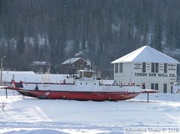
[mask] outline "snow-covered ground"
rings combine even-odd
[[[4,90],[0,90],[0,134],[85,134],[124,134],[137,134],[144,133],[155,134],[155,129],[157,133],[169,133],[171,129],[176,131],[176,133],[180,133],[180,95],[176,94],[150,94],[150,102],[148,103],[146,102],[147,96],[146,94],[142,94],[133,99],[125,101],[116,101],[118,102],[105,101],[101,102],[91,101],[59,100],[43,100],[29,97],[25,97],[18,95],[16,91],[8,91],[8,98],[6,99]]]

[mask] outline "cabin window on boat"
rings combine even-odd
[[[164,73],[167,73],[167,63],[164,63]]]
[[[151,72],[154,73],[158,73],[159,69],[159,63],[151,63]]]
[[[93,72],[84,72],[84,76],[88,78],[91,78],[93,76]]]
[[[118,63],[114,64],[114,67],[115,73],[118,73]]]
[[[91,71],[87,72],[82,72],[81,70],[80,74],[80,78],[84,77],[91,78],[92,77],[94,72]]]
[[[142,72],[146,72],[146,64],[147,63],[143,62],[142,67]]]
[[[119,73],[122,73],[123,71],[123,63],[119,63]]]

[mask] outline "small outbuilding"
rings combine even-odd
[[[114,64],[114,80],[115,80],[121,84],[132,84],[133,82],[133,85],[142,86],[143,88],[150,89],[154,89],[160,91],[158,92],[171,93],[173,92],[173,86],[174,84],[177,80],[177,65],[180,62],[168,56],[161,52],[154,49],[149,46],[144,46],[140,48],[116,60],[111,63]]]
[[[30,64],[31,66],[33,71],[37,73],[44,73],[48,71],[48,68],[49,70],[51,65],[50,62],[42,61],[34,61]]]
[[[70,58],[63,62],[62,64],[63,72],[70,73],[75,73],[78,71],[76,70],[83,69],[84,69],[88,63],[89,62],[84,59],[80,57],[73,57],[75,58]]]

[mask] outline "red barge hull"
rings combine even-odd
[[[76,100],[89,100],[98,101],[113,100],[111,101],[124,100],[131,99],[135,97],[141,93],[133,92],[135,93],[127,92],[83,92],[63,91],[52,91],[34,90],[18,90],[19,93],[26,96],[35,97],[41,99],[59,99]]]

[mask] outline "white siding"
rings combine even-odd
[[[173,83],[176,82],[177,68],[177,64],[167,64],[167,73],[164,73],[164,63],[158,63],[158,72],[151,72],[151,63],[146,63],[146,68],[145,72],[142,72],[143,64],[144,63],[129,63],[125,62],[127,63],[123,63],[123,71],[122,73],[118,73],[120,72],[114,74],[114,79],[119,83],[126,84],[135,83],[135,85],[142,85],[142,83],[145,83],[146,88],[151,89],[151,84],[158,84],[158,89],[160,92],[164,92],[164,84],[167,84],[167,92],[171,93],[171,86],[173,86]]]
[[[131,78],[133,71],[132,73],[133,69],[131,64],[133,63],[123,63],[122,67],[123,65],[123,69],[122,73],[115,73],[114,76],[114,80],[115,78],[116,82],[121,83],[124,85],[126,85],[130,83],[132,83],[132,78]]]

